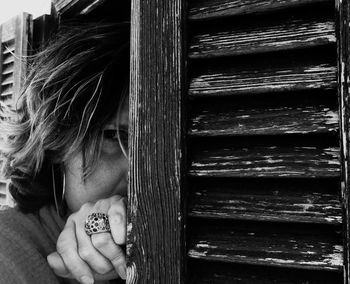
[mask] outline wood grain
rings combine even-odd
[[[335,177],[340,177],[339,147],[327,147],[327,148],[308,146],[309,147],[297,146],[254,146],[240,147],[228,146],[224,148],[200,149],[201,150],[193,149],[194,153],[189,169],[189,175],[193,176],[216,177],[274,177],[278,178],[289,177],[308,177],[312,178]]]
[[[0,27],[0,81],[1,83],[3,71],[3,67],[4,47],[2,41],[2,30],[3,28],[1,24]],[[2,87],[0,83],[0,94],[2,93]]]
[[[87,14],[105,2],[107,0],[86,0],[82,1],[78,0],[52,0],[53,3],[58,14],[62,15],[66,17],[70,17],[75,16],[81,14]]]
[[[193,181],[193,188],[189,195],[188,204],[188,213],[190,217],[201,218],[243,220],[266,221],[300,223],[308,223],[341,224],[342,218],[339,194],[339,190],[340,186],[338,180],[324,180],[296,179],[292,180],[264,179],[236,179],[224,181]]]
[[[131,64],[130,115],[129,130],[131,134],[130,141],[128,209],[128,235],[127,240],[128,272],[127,283],[184,283],[185,279],[184,271],[186,254],[184,249],[182,184],[184,155],[182,147],[183,127],[184,120],[182,116],[183,111],[185,79],[184,72],[185,60],[183,36],[183,23],[185,16],[184,1],[180,0],[169,1],[157,0],[132,0],[131,29]]]
[[[202,107],[191,115],[189,123],[189,135],[194,136],[226,136],[249,135],[269,135],[292,134],[328,133],[337,132],[339,120],[337,110],[321,104],[317,105],[301,105],[297,103],[294,105],[264,105],[256,106],[253,101],[251,106],[242,106],[238,103],[221,102],[213,103]]]
[[[294,269],[282,267],[268,267],[266,266],[224,263],[217,263],[210,261],[198,261],[197,258],[189,268],[189,284],[225,284],[229,283],[260,284],[319,284],[342,283],[342,273],[337,271],[327,271],[298,269]]]
[[[344,256],[344,283],[350,283],[350,224],[349,191],[350,193],[349,184],[350,171],[349,156],[349,131],[350,133],[349,120],[350,115],[349,100],[350,93],[349,89],[350,85],[349,79],[350,69],[350,33],[349,29],[350,21],[350,6],[348,1],[343,1],[335,0],[337,24],[338,76],[338,90],[339,106],[340,128],[340,146],[341,168],[341,196],[343,216],[343,234]]]
[[[288,8],[299,6],[307,4],[312,4],[322,2],[332,2],[329,0],[278,0],[274,1],[266,0],[190,0],[188,6],[189,4],[189,19],[194,20],[206,19],[230,16],[263,12],[269,12],[278,10]]]
[[[336,42],[334,20],[306,19],[281,19],[271,23],[265,19],[264,22],[256,22],[255,25],[247,24],[240,26],[235,22],[231,24],[220,25],[216,28],[207,27],[206,29],[202,28],[200,32],[194,34],[190,41],[189,54],[189,58],[202,58],[224,56],[231,56],[245,54],[294,49],[303,48],[328,44]]]
[[[288,224],[280,224],[279,226],[263,223],[234,223],[225,225],[221,224],[214,224],[208,221],[197,225],[190,235],[188,257],[211,261],[266,265],[271,266],[298,268],[304,269],[327,270],[341,271],[343,263],[343,249],[339,232],[330,231],[323,227],[315,227],[308,224],[304,226],[292,226]]]
[[[336,74],[337,70],[336,66],[330,63],[302,63],[293,65],[287,63],[276,66],[270,63],[257,62],[257,65],[234,65],[234,63],[227,62],[226,64],[216,64],[213,66],[204,67],[190,79],[189,95],[194,96],[213,96],[228,95],[249,94],[288,91],[314,90],[317,89],[333,89],[337,87]]]

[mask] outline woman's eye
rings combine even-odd
[[[103,137],[106,139],[111,140],[115,140],[119,139],[117,137],[117,131],[114,129],[108,129],[103,131]]]

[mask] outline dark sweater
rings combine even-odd
[[[43,208],[36,214],[23,214],[16,209],[10,208],[0,211],[0,284],[10,284],[14,283],[27,284],[38,284],[79,283],[73,280],[63,279],[56,276],[48,265],[46,258],[48,254],[56,250],[56,241],[64,225],[64,221],[58,216],[52,206]]]

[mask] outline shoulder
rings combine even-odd
[[[40,223],[34,214],[24,214],[13,208],[10,208],[0,211],[0,222],[1,226],[0,233],[0,276],[1,274],[0,284],[5,283],[59,283],[49,267],[46,260],[46,256],[49,251],[51,246],[47,244],[48,240],[40,225]],[[50,278],[49,282],[46,280]]]

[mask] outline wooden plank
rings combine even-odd
[[[52,2],[58,14],[62,15],[66,17],[70,17],[75,16],[81,14],[81,15],[90,13],[92,11],[99,6],[105,2],[107,1],[105,0],[86,0],[82,1],[76,0],[52,0]]]
[[[321,226],[313,226],[309,224],[304,224],[303,226],[286,224],[277,224],[240,222],[225,225],[219,224],[216,222],[202,222],[192,229],[189,242],[189,246],[188,257],[211,261],[234,263],[238,263],[306,269],[342,271],[343,267],[343,248],[341,242],[341,233],[333,231]]]
[[[278,178],[293,177],[308,177],[313,178],[336,177],[340,177],[339,147],[288,146],[260,146],[234,147],[229,145],[223,148],[201,149],[193,149],[194,153],[189,170],[189,175],[194,176],[221,177],[274,177]]]
[[[32,15],[26,13],[22,13],[16,17],[15,44],[15,48],[14,67],[13,76],[14,80],[13,89],[13,103],[16,103],[19,97],[24,81],[26,73],[27,67],[27,58],[31,53],[30,48],[30,44],[32,44],[33,23],[32,19]]]
[[[219,263],[204,261],[198,261],[197,259],[190,261],[189,272],[189,284],[225,284],[229,283],[260,284],[309,284],[342,284],[342,273],[334,271],[319,271],[299,269],[294,269],[278,267],[270,267],[254,265],[234,264]]]
[[[194,74],[190,81],[189,92],[190,96],[209,96],[232,95],[274,92],[295,91],[325,89],[335,89],[337,85],[336,75],[337,71],[336,66],[331,63],[325,62],[300,62],[299,65],[294,61],[292,65],[290,61],[277,63],[271,58],[272,62],[266,61],[259,61],[251,65],[247,63],[242,65],[229,61],[225,63],[220,61],[210,66],[204,66]]]
[[[265,22],[255,22],[254,25],[250,24],[240,25],[234,22],[230,25],[225,25],[225,29],[222,25],[215,29],[208,27],[191,38],[189,49],[189,58],[202,58],[224,56],[229,56],[245,54],[295,49],[329,44],[336,42],[334,20],[306,19],[295,19],[295,17],[290,19],[279,19],[279,21],[270,23],[267,19]]]
[[[340,126],[338,126],[339,120],[337,110],[333,109],[326,105],[301,105],[298,103],[294,105],[260,105],[256,106],[253,101],[251,106],[241,106],[239,103],[221,102],[205,105],[191,115],[189,123],[189,135],[194,136],[226,136],[249,135],[269,135],[292,134],[329,133],[336,132]]]
[[[295,7],[307,4],[314,4],[322,2],[332,2],[329,0],[278,0],[274,1],[266,0],[190,0],[188,4],[189,6],[189,16],[188,16],[190,20],[197,20],[215,18],[236,15],[249,14],[263,12],[269,12],[288,8]]]
[[[186,13],[184,0],[165,1],[161,0],[133,0],[131,11],[131,48],[130,119],[130,140],[128,208],[128,223],[127,252],[128,260],[127,283],[184,283],[185,279],[184,273],[186,257],[184,245],[184,237],[182,185],[184,175],[183,164],[182,140],[184,128],[182,115],[185,91],[184,54],[185,47],[183,25]]]
[[[2,41],[2,25],[0,25],[0,82],[2,81],[3,67],[3,51],[4,47]],[[2,92],[2,87],[0,83],[0,95]]]
[[[57,30],[58,26],[58,20],[57,15],[53,12],[52,11],[51,15],[43,15],[34,19],[33,24],[33,49],[35,50],[39,50],[44,46],[47,44],[53,33]]]
[[[350,5],[348,1],[335,0],[336,14],[337,31],[338,71],[338,90],[339,106],[340,128],[340,137],[341,177],[341,195],[343,214],[343,235],[344,257],[344,284],[350,284],[350,211],[349,204],[350,200],[349,191],[350,193],[349,184],[350,171],[349,156],[349,138],[350,128],[349,124],[350,110],[349,106],[350,88],[349,78],[350,70],[350,33],[349,29],[350,23]]]
[[[193,189],[189,195],[188,202],[188,208],[189,216],[199,218],[266,221],[301,223],[338,224],[342,223],[342,216],[339,195],[340,183],[336,180],[325,180],[291,179],[293,180],[259,179],[234,179],[236,180],[218,181],[193,181]]]

